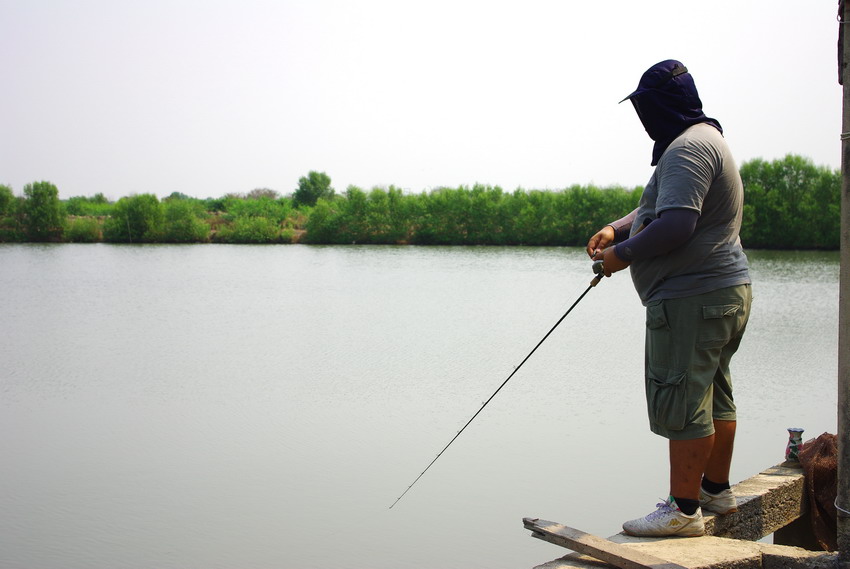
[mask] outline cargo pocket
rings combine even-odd
[[[672,365],[669,360],[671,348],[671,340],[670,330],[663,301],[654,301],[646,305],[646,355],[649,361],[650,367],[664,368],[668,368]]]
[[[717,305],[707,305],[702,307],[703,318],[704,322],[700,328],[698,342],[699,347],[708,349],[721,347],[725,345],[730,341],[735,329],[736,317],[742,308],[741,304],[721,304]]]
[[[687,396],[687,372],[657,373],[662,370],[649,369],[647,375],[647,382],[646,391],[649,417],[652,422],[669,430],[682,430],[686,425],[688,419]]]
[[[666,328],[668,327],[666,315],[664,308],[663,301],[654,301],[647,304],[646,309],[646,327],[651,330]]]

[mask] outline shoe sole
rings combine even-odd
[[[677,534],[654,535],[642,535],[630,532],[624,529],[623,532],[627,535],[634,537],[661,538],[672,537],[701,537],[705,536],[705,532],[699,533],[683,534],[675,533]]]
[[[738,508],[737,507],[733,507],[733,508],[726,511],[721,512],[713,510],[706,509],[703,511],[709,512],[713,514],[720,515],[725,515],[737,512]]]

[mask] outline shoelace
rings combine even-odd
[[[675,511],[671,503],[668,499],[664,501],[656,504],[657,510],[649,514],[646,519],[650,520],[669,513]]]

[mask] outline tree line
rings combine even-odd
[[[260,243],[581,246],[596,229],[636,207],[643,188],[571,186],[562,190],[516,190],[508,193],[497,186],[474,185],[410,194],[392,186],[368,191],[350,185],[344,193],[336,194],[326,173],[312,172],[300,179],[297,190],[285,197],[270,189],[257,189],[247,194],[230,194],[221,198],[198,199],[176,192],[161,200],[152,194],[131,195],[110,203],[102,194],[59,200],[57,186],[45,181],[25,185],[22,196],[15,196],[11,188],[0,184],[0,242],[219,243]],[[744,163],[740,169],[745,188],[744,220],[740,236],[746,248],[838,249],[840,226],[840,174],[800,156],[792,155],[769,162],[758,158]]]

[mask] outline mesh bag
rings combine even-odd
[[[805,475],[805,482],[813,533],[820,546],[826,551],[837,551],[837,511],[835,505],[837,493],[837,438],[835,434],[824,433],[815,439],[805,443],[799,454],[799,459]]]

